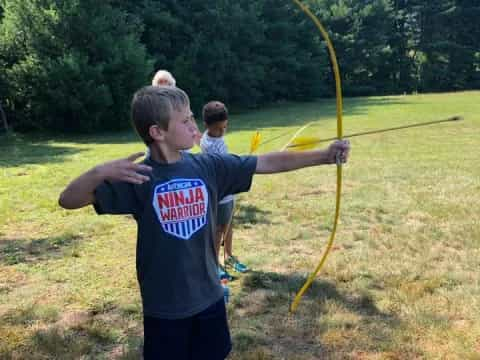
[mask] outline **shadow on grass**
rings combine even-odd
[[[53,163],[60,163],[64,162],[66,157],[85,151],[85,149],[55,145],[55,143],[61,142],[84,145],[121,144],[126,144],[141,143],[140,138],[136,135],[132,129],[114,133],[97,134],[67,135],[53,135],[45,133],[25,134],[19,134],[13,133],[5,135],[0,135],[0,167],[12,167],[24,165],[29,165]]]
[[[68,135],[64,135],[60,138],[56,136],[55,141],[61,140],[78,144],[87,144],[85,145],[94,144],[116,144],[120,145],[123,144],[142,143],[142,141],[133,128],[134,127],[128,127],[128,128],[114,132],[108,132],[97,134]]]
[[[306,278],[295,275],[286,275],[269,272],[253,272],[243,276],[240,289],[233,292],[228,309],[233,338],[234,349],[229,359],[235,360],[284,359],[337,359],[352,358],[347,354],[377,352],[391,343],[391,333],[401,325],[400,320],[379,310],[370,295],[340,290],[329,281],[315,281],[311,289],[306,293],[296,314],[290,316],[286,310],[295,293]],[[59,316],[51,310],[40,312],[32,307],[9,315],[9,324],[18,326],[31,324],[38,320],[46,324],[27,335],[24,346],[13,346],[2,354],[7,358],[12,354],[28,356],[31,352],[41,358],[90,358],[135,359],[141,358],[142,333],[141,308],[138,303],[122,309],[115,303],[104,303],[100,302],[78,316]],[[390,352],[393,358],[417,358],[406,353],[405,357]],[[343,316],[347,311],[355,316]]]
[[[5,359],[84,359],[82,358],[95,359],[101,358],[110,359],[141,359],[141,337],[134,335],[128,336],[122,340],[127,343],[123,345],[118,345],[118,335],[111,325],[91,318],[90,320],[72,327],[66,327],[55,324],[47,327],[41,327],[37,330],[33,331],[27,339],[23,342],[22,346],[15,346],[0,348],[0,358]]]
[[[34,136],[26,136],[14,134],[0,138],[0,167],[6,168],[24,165],[30,165],[52,163],[60,163],[64,162],[64,158],[80,152],[84,150],[67,147],[53,145],[50,143],[54,139],[45,139],[42,135]]]
[[[4,336],[0,341],[0,359],[99,359],[140,359],[143,340],[141,314],[134,315],[123,312],[114,304],[105,305],[100,302],[95,304],[90,310],[70,310],[60,313],[57,308],[47,307],[37,303],[13,309],[0,317],[5,326],[0,332]],[[19,335],[13,337],[13,332],[17,332],[23,329]],[[23,339],[20,344],[18,341],[19,337]]]
[[[260,224],[272,224],[268,217],[272,212],[263,210],[256,206],[252,205],[245,205],[237,201],[236,205],[233,222],[234,226],[240,226],[244,228],[249,228],[255,225]]]
[[[321,309],[327,301],[332,300],[337,301],[351,311],[367,315],[375,315],[388,316],[379,311],[371,298],[365,294],[357,295],[345,295],[338,291],[337,286],[331,282],[320,280],[315,280],[302,299],[306,300],[315,300],[316,305]],[[304,284],[307,278],[303,276],[295,275],[287,275],[270,272],[263,272],[255,271],[247,275],[244,280],[243,285],[244,289],[250,291],[258,289],[268,289],[280,291],[280,295],[288,295],[290,298]]]
[[[401,322],[396,316],[380,311],[370,293],[364,292],[340,290],[333,282],[316,280],[304,295],[295,314],[289,314],[288,309],[296,293],[307,278],[296,275],[289,275],[267,272],[253,272],[244,276],[239,293],[233,295],[233,307],[229,309],[231,322],[238,330],[234,332],[235,355],[231,359],[253,359],[260,354],[269,359],[296,358],[297,354],[302,354],[301,359],[327,358],[338,359],[347,354],[378,351],[378,346],[395,348],[392,332],[401,326]]]
[[[0,167],[11,167],[30,164],[61,163],[68,156],[83,151],[82,149],[59,146],[54,145],[55,142],[66,142],[89,145],[142,143],[134,131],[127,128],[119,132],[98,134],[64,135],[41,133],[23,135],[12,133],[0,135]],[[334,121],[336,114],[335,99],[320,99],[312,102],[298,103],[287,102],[271,105],[260,110],[238,114],[233,116],[242,116],[241,123],[233,120],[229,129],[230,134],[241,130],[261,130],[267,128],[292,127],[299,127],[310,122]],[[383,107],[409,105],[410,101],[406,98],[394,97],[376,97],[372,98],[349,98],[344,101],[345,116],[365,114],[370,107],[379,106]],[[281,136],[287,137],[292,134],[290,130]]]
[[[23,239],[12,239],[0,238],[0,265],[13,265],[23,263],[33,263],[47,260],[53,258],[65,256],[64,250],[72,247],[81,237],[77,235],[67,234],[59,236],[29,240]],[[75,256],[75,251],[72,251],[71,256]]]
[[[265,128],[280,127],[299,127],[313,121],[318,122],[336,119],[336,102],[334,98],[331,99],[320,99],[309,102],[297,103],[287,102],[269,106],[263,110],[258,110],[251,113],[242,113],[242,122],[240,126],[233,120],[229,126],[229,132],[241,130],[260,130]],[[363,115],[368,113],[369,108],[379,106],[385,109],[388,107],[408,106],[412,103],[408,98],[392,97],[372,97],[370,98],[348,98],[344,99],[344,103],[343,112],[344,116],[350,116]]]

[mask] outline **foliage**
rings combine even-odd
[[[291,0],[268,0],[246,1],[224,0],[205,1],[199,0],[113,0],[103,1],[85,0],[0,0],[0,67],[0,95],[9,119],[16,129],[29,130],[40,128],[65,131],[113,130],[127,126],[129,99],[137,88],[148,83],[155,70],[162,68],[170,70],[177,79],[177,84],[190,94],[194,111],[198,112],[202,104],[213,99],[221,100],[233,108],[249,108],[286,100],[305,100],[334,95],[334,89],[328,56],[324,42],[313,24]],[[477,19],[480,15],[480,5],[474,0],[445,0],[430,2],[415,0],[304,0],[326,27],[335,46],[341,70],[344,93],[351,96],[443,91],[480,88],[480,26]]]
[[[1,26],[2,60],[7,64],[4,80],[7,84],[7,105],[15,126],[20,129],[31,129],[40,128],[63,131],[90,131],[98,129],[117,129],[126,127],[129,100],[133,91],[144,83],[151,68],[144,46],[138,41],[141,25],[125,12],[104,2],[77,0],[66,1],[52,0],[13,0],[5,3],[5,16]]]

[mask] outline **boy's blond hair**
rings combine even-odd
[[[189,96],[184,91],[179,88],[167,86],[146,86],[137,91],[133,97],[131,105],[131,115],[133,126],[146,145],[150,145],[153,141],[149,133],[150,126],[157,125],[168,131],[168,125],[171,118],[172,111],[181,111],[186,107],[190,106]]]
[[[176,81],[175,79],[169,71],[165,70],[158,70],[152,80],[152,86],[176,86]]]

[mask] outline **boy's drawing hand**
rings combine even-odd
[[[151,167],[146,165],[135,163],[135,160],[145,155],[141,152],[133,154],[126,158],[105,163],[97,168],[99,172],[101,172],[103,178],[107,180],[120,181],[136,184],[141,184],[150,180],[149,177],[142,174],[146,172],[148,173],[152,171]]]
[[[350,148],[350,142],[347,140],[337,140],[330,144],[328,148],[328,159],[329,163],[333,164],[338,163],[346,163],[348,159]]]

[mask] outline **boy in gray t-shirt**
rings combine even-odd
[[[132,119],[136,130],[151,152],[150,158],[141,163],[134,163],[144,153],[138,153],[125,158],[98,165],[71,182],[60,196],[59,202],[62,207],[70,210],[93,204],[98,214],[132,214],[138,225],[137,248],[137,276],[141,291],[144,314],[144,359],[224,359],[230,351],[231,346],[222,288],[217,276],[217,261],[214,248],[214,236],[218,200],[227,195],[249,190],[253,173],[274,173],[323,164],[333,164],[337,161],[346,162],[350,145],[345,141],[335,141],[327,149],[302,153],[272,153],[259,156],[212,155],[208,154],[195,155],[180,151],[193,147],[195,132],[188,96],[178,88],[148,86],[137,91],[132,102]]]

